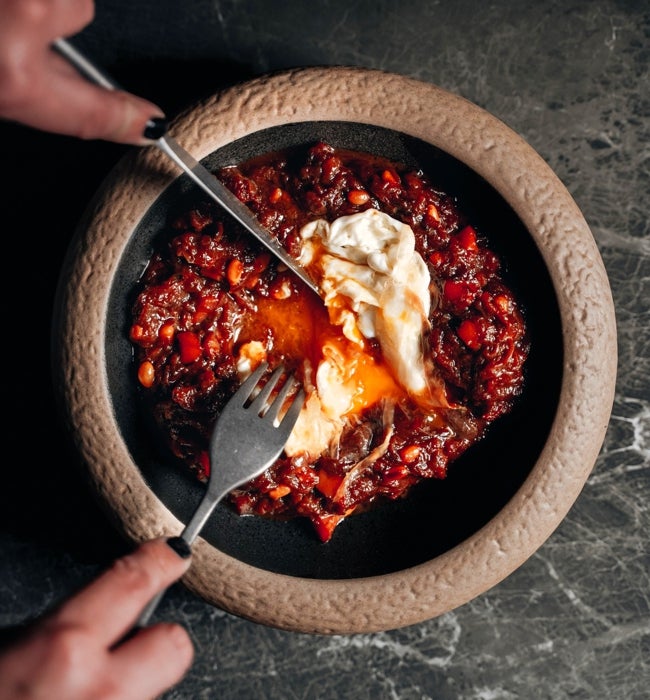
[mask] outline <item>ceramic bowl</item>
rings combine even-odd
[[[520,566],[553,532],[579,495],[601,448],[612,405],[616,370],[616,338],[613,305],[606,273],[590,230],[568,191],[539,155],[506,125],[474,104],[430,84],[374,70],[342,67],[292,70],[263,77],[216,94],[185,112],[172,125],[171,132],[193,155],[212,168],[291,145],[325,139],[334,145],[368,151],[422,168],[455,198],[505,261],[509,281],[525,305],[532,342],[525,391],[511,414],[493,424],[487,436],[450,467],[448,479],[424,484],[404,500],[344,520],[329,543],[322,544],[306,524],[238,516],[222,503],[196,543],[193,564],[183,583],[209,603],[250,620],[288,630],[323,634],[380,631],[414,624],[452,610],[491,588]],[[130,152],[112,171],[85,214],[62,269],[54,328],[55,381],[66,421],[100,500],[122,531],[134,541],[179,533],[200,499],[204,487],[166,457],[139,412],[128,333],[130,302],[157,235],[171,208],[197,195],[193,185],[155,148]]]

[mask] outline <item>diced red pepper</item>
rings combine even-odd
[[[209,478],[211,470],[210,465],[210,461],[209,456],[207,451],[202,451],[199,456],[198,460],[199,466],[199,478]]]
[[[457,313],[461,313],[470,307],[475,301],[481,290],[477,280],[455,280],[451,279],[445,281],[443,285],[443,300],[447,305],[452,307],[453,311]]]
[[[464,307],[468,306],[471,300],[471,293],[467,284],[461,281],[449,280],[445,280],[443,288],[443,296],[445,301],[449,302],[455,306]]]
[[[465,227],[457,234],[456,239],[465,250],[472,251],[478,250],[476,233],[473,227],[469,225]]]
[[[331,474],[323,469],[320,469],[318,473],[318,481],[317,488],[321,493],[331,499],[336,493],[343,479],[341,476]]]
[[[473,350],[477,350],[481,347],[480,330],[476,322],[470,319],[465,319],[460,324],[457,331],[458,335],[468,348]]]
[[[282,197],[283,195],[283,191],[281,188],[277,187],[272,190],[272,191],[269,196],[269,199],[270,203],[274,204],[278,202]]]
[[[269,497],[274,500],[278,500],[283,497],[287,495],[291,492],[291,488],[286,485],[279,485],[268,492]]]
[[[206,369],[199,374],[198,381],[198,385],[202,392],[206,393],[214,388],[214,387],[217,382],[214,372],[210,369]]]
[[[179,350],[181,362],[188,364],[196,361],[201,355],[201,346],[199,338],[197,334],[190,331],[181,331],[176,334]]]
[[[510,312],[511,308],[510,300],[507,296],[503,295],[497,295],[494,300],[495,305],[499,310],[502,314],[506,314]]]
[[[336,514],[327,514],[323,513],[316,517],[312,520],[317,534],[320,540],[324,543],[330,540],[335,529],[340,522],[345,516]]]
[[[331,182],[338,172],[341,165],[341,161],[338,157],[330,156],[323,160],[322,167],[322,178],[323,182]]]
[[[221,349],[221,342],[218,335],[215,331],[207,333],[204,339],[204,351],[208,357],[214,358],[218,355]]]

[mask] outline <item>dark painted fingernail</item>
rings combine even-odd
[[[146,139],[153,140],[158,140],[166,133],[168,124],[166,119],[161,117],[155,117],[148,121],[143,134]]]
[[[180,537],[169,537],[167,541],[168,546],[175,551],[178,556],[184,559],[189,558],[192,554],[190,546],[185,540]]]

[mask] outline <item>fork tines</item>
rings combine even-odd
[[[277,367],[257,394],[255,394],[259,381],[268,367],[268,362],[262,362],[250,376],[244,382],[237,393],[242,392],[247,399],[251,399],[248,409],[276,423],[289,395],[299,383],[293,374],[289,374],[285,382],[269,404],[269,399],[272,395],[285,371],[283,364]],[[304,396],[295,396],[299,400],[292,403],[287,415],[295,413],[294,406],[298,405],[298,411],[302,406]],[[304,390],[300,389],[300,394]]]

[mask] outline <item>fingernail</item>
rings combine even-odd
[[[168,546],[180,557],[184,559],[188,559],[192,554],[190,546],[185,540],[180,537],[171,537],[167,539]]]
[[[143,133],[144,138],[155,141],[161,138],[166,132],[168,124],[166,119],[161,117],[155,117],[148,120],[147,124]]]

